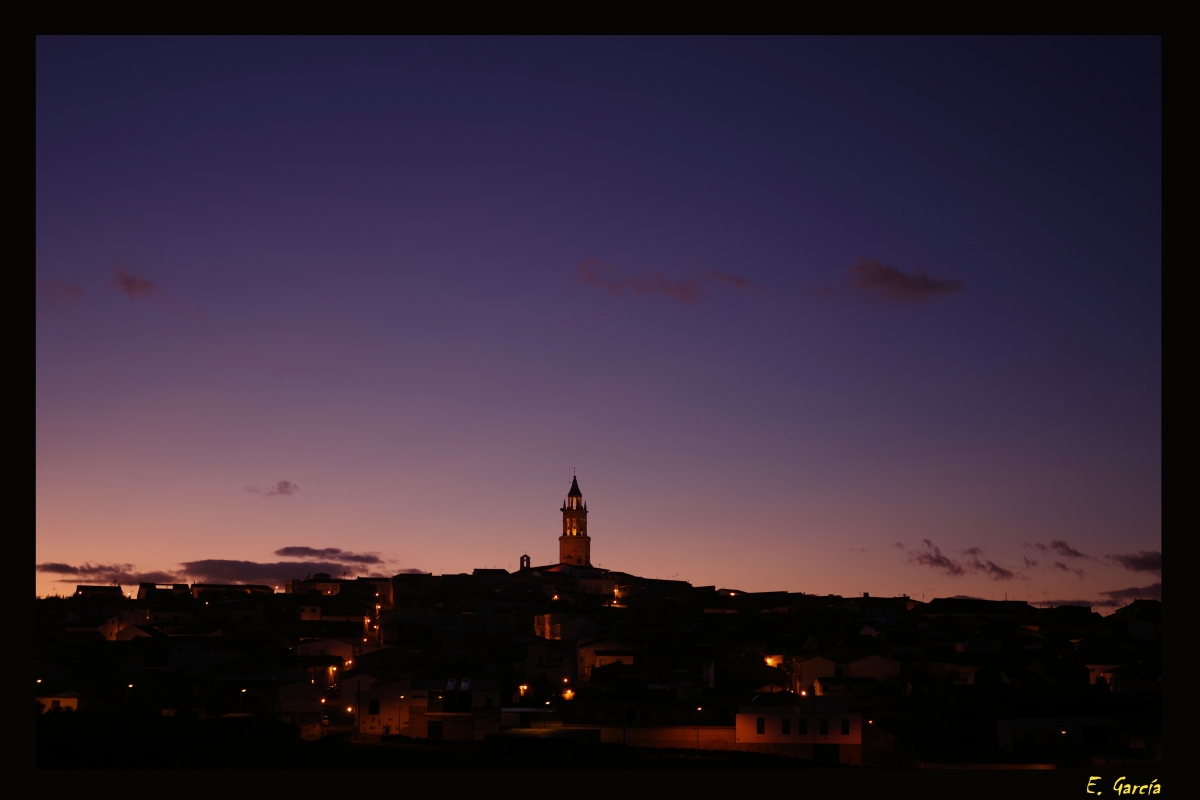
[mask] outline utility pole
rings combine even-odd
[[[622,685],[622,745],[626,744],[626,728],[627,724],[626,697],[626,690],[624,685]]]

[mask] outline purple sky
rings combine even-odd
[[[594,564],[738,589],[1113,601],[1156,595],[1161,577],[1161,148],[1160,41],[1155,38],[484,39],[88,38],[40,38],[37,45],[37,592],[72,591],[74,583],[172,576],[278,581],[322,563],[360,574],[416,569],[438,573],[556,561],[561,505],[574,466],[589,509]]]

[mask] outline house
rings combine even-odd
[[[42,705],[42,713],[47,713],[53,711],[79,711],[83,705],[83,695],[75,689],[64,689],[64,690],[43,694],[39,693],[36,698],[37,703]]]
[[[242,584],[219,584],[197,583],[191,585],[192,597],[199,599],[228,599],[258,595],[271,595],[275,593],[273,587],[264,585]]]
[[[307,717],[317,717],[326,711],[327,701],[322,691],[307,681],[297,681],[278,688],[276,698],[276,713],[294,722],[300,723]]]
[[[831,697],[846,700],[867,698],[873,695],[878,688],[880,682],[872,677],[826,677],[817,679],[813,685],[813,694],[818,697]]]
[[[597,632],[597,627],[594,622],[575,614],[557,613],[534,615],[534,635],[540,638],[558,640],[573,640],[588,637],[593,637]]]
[[[395,679],[377,670],[363,669],[352,669],[343,673],[337,683],[340,706],[354,705],[361,694],[370,690],[375,686]]]
[[[192,589],[186,584],[168,584],[140,583],[136,597],[138,600],[155,599],[166,597],[187,597],[192,596]]]
[[[114,637],[114,641],[128,641],[138,638],[146,638],[163,639],[167,638],[166,634],[153,627],[142,625],[131,625],[118,631]]]
[[[1116,740],[1116,723],[1112,720],[1099,717],[1047,717],[1039,718],[1001,719],[997,721],[998,743],[1000,751],[1008,753],[1096,752],[1108,749]]]
[[[309,578],[298,580],[288,580],[285,585],[285,593],[301,595],[313,593],[328,596],[334,596],[341,593],[343,585],[351,582],[341,579],[336,579],[325,573],[316,573]]]
[[[930,661],[928,665],[928,674],[931,679],[948,682],[955,685],[974,685],[976,681],[976,674],[979,670],[979,666],[970,663],[939,661]]]
[[[84,597],[119,600],[124,600],[126,597],[121,586],[117,585],[98,586],[78,585],[73,596],[78,597]]]
[[[867,654],[851,650],[834,650],[818,655],[799,656],[793,659],[792,668],[794,679],[793,690],[798,692],[813,689],[815,682],[820,678],[871,678],[880,683],[899,676],[901,668],[900,662],[879,654]]]
[[[451,678],[444,681],[414,681],[412,687],[414,691],[414,703],[401,706],[401,714],[407,708],[410,723],[402,728],[402,732],[411,737],[452,740],[479,740],[491,733],[499,732],[501,717],[500,688],[495,682],[487,679]],[[425,705],[418,705],[417,696],[425,694]]]
[[[761,745],[765,749],[816,760],[852,764],[862,763],[862,717],[842,702],[828,697],[800,698],[790,692],[785,695],[759,696],[749,705],[740,707],[736,715],[735,742],[739,745]]]
[[[578,651],[575,642],[557,640],[537,639],[527,644],[525,675],[530,682],[546,681],[553,686],[565,680],[576,680]]]
[[[579,642],[575,649],[577,679],[585,681],[589,680],[593,669],[615,663],[631,665],[635,664],[637,648],[627,643],[611,640],[585,640]],[[563,677],[576,677],[565,673]]]
[[[410,705],[404,703],[412,693],[410,680],[379,680],[369,688],[361,688],[363,684],[359,683],[359,689],[352,694],[343,688],[342,705],[354,709],[356,733],[360,738],[375,739],[384,736],[406,733],[405,729],[409,727]]]
[[[340,656],[346,668],[352,667],[354,659],[362,650],[361,643],[352,640],[340,639],[316,639],[303,642],[295,646],[294,651],[297,655],[330,656]]]

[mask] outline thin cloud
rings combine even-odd
[[[1162,585],[1160,581],[1145,587],[1133,587],[1100,593],[1109,599],[1104,603],[1114,605],[1123,605],[1134,600],[1142,599],[1149,600],[1162,600]]]
[[[154,297],[166,299],[175,309],[186,317],[193,319],[199,319],[203,317],[203,311],[198,307],[187,306],[181,303],[172,295],[150,279],[134,274],[129,264],[117,267],[114,271],[114,286],[124,293],[130,300],[136,300],[143,297]]]
[[[298,493],[300,487],[291,481],[281,480],[272,487],[265,489],[258,487],[244,487],[246,492],[257,494],[268,497],[277,496],[292,496]]]
[[[1081,580],[1085,578],[1085,572],[1081,569],[1074,569],[1061,562],[1056,561],[1051,565],[1055,568],[1059,570],[1076,574]]]
[[[847,272],[849,287],[853,290],[873,295],[891,302],[904,304],[925,302],[955,294],[965,289],[965,283],[961,280],[938,278],[930,275],[918,267],[913,274],[908,274],[895,267],[867,257],[860,257]]]
[[[81,583],[135,585],[142,583],[175,583],[200,582],[244,584],[251,583],[278,586],[291,579],[302,579],[315,573],[326,573],[335,577],[355,578],[363,575],[364,564],[380,564],[383,560],[371,555],[349,553],[332,548],[337,551],[342,559],[268,562],[221,559],[205,559],[183,562],[177,571],[158,570],[142,571],[129,564],[97,564],[87,563],[76,565],[58,562],[48,562],[34,565],[37,572],[63,576],[53,581],[59,583]],[[391,574],[424,574],[422,570],[407,567]],[[371,577],[384,577],[377,568],[369,571]]]
[[[1044,553],[1050,554],[1052,553],[1067,558],[1091,558],[1091,556],[1085,554],[1069,545],[1068,543],[1062,540],[1052,540],[1049,545],[1038,542],[1030,543],[1023,543],[1028,547],[1033,547]]]
[[[944,555],[939,548],[928,539],[923,539],[922,543],[926,550],[910,553],[910,560],[919,565],[926,566],[936,570],[942,571],[951,576],[962,576],[966,570],[960,563]]]
[[[302,579],[311,574],[326,573],[336,578],[344,576],[353,577],[354,567],[346,563],[330,561],[297,561],[263,562],[223,559],[203,559],[195,561],[184,562],[181,566],[186,574],[201,582],[261,583],[271,585],[278,585],[293,579]]]
[[[596,259],[587,259],[576,266],[576,283],[601,287],[614,296],[660,295],[689,304],[694,304],[702,298],[704,284],[720,286],[737,290],[751,290],[759,288],[747,277],[705,268],[694,269],[690,276],[677,280],[670,280],[657,271],[649,271],[640,275],[625,274],[618,267]]]
[[[719,283],[731,286],[738,289],[750,289],[755,287],[750,280],[742,276],[734,275],[720,271],[711,270],[707,273],[715,281]]]
[[[132,300],[136,300],[139,297],[166,296],[165,292],[151,280],[134,275],[128,267],[119,267],[114,272],[114,284]]]
[[[964,563],[947,556],[930,539],[923,539],[922,543],[924,550],[909,551],[898,541],[895,546],[907,552],[910,563],[935,569],[953,577],[961,576],[970,572],[978,572],[993,580],[1010,580],[1019,577],[1016,573],[982,556],[982,548],[975,546],[961,552],[972,557]]]
[[[58,562],[48,562],[35,565],[35,570],[44,573],[64,575],[54,581],[60,583],[75,583],[82,581],[97,583],[131,585],[145,582],[154,583],[172,583],[179,580],[179,576],[174,573],[162,571],[150,571],[146,572],[136,571],[132,564],[97,564],[85,563],[77,566]]]
[[[1027,557],[1023,557],[1024,564],[1026,568],[1030,568],[1038,566],[1039,562],[1036,560],[1031,559]]]
[[[589,259],[578,264],[576,282],[580,284],[598,286],[605,289],[615,296],[658,294],[690,304],[696,303],[701,295],[700,283],[696,278],[690,278],[672,282],[657,272],[651,271],[641,275],[623,275],[618,268],[595,259]]]
[[[990,579],[995,580],[1011,580],[1016,577],[1014,572],[1003,567],[988,559],[973,558],[968,568],[975,571],[982,572]]]
[[[1111,591],[1101,592],[1103,599],[1095,600],[1048,600],[1034,601],[1034,604],[1045,607],[1069,605],[1109,608],[1121,607],[1135,600],[1141,599],[1148,600],[1161,600],[1161,583],[1155,583],[1145,587],[1133,587]]]
[[[46,281],[36,281],[36,296],[39,314],[50,308],[60,308],[72,305],[80,300],[84,293],[83,288],[78,284],[62,282],[57,280]]]
[[[377,554],[371,553],[360,554],[342,550],[338,548],[314,548],[302,546],[287,546],[274,551],[275,555],[286,558],[325,558],[344,563],[367,564],[378,564],[384,562]]]
[[[1094,606],[1104,606],[1109,605],[1103,601],[1075,599],[1071,600],[1065,599],[1044,599],[1046,600],[1031,601],[1031,605],[1047,608],[1063,606],[1080,606],[1090,608]]]
[[[1161,551],[1140,551],[1136,553],[1114,554],[1109,554],[1104,557],[1116,562],[1128,570],[1140,572],[1148,572],[1161,574],[1162,568],[1162,556]]]

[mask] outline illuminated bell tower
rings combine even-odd
[[[563,514],[563,529],[560,538],[560,563],[590,567],[590,539],[587,534],[587,508],[578,485],[577,480],[573,477],[569,494],[561,510]]]

